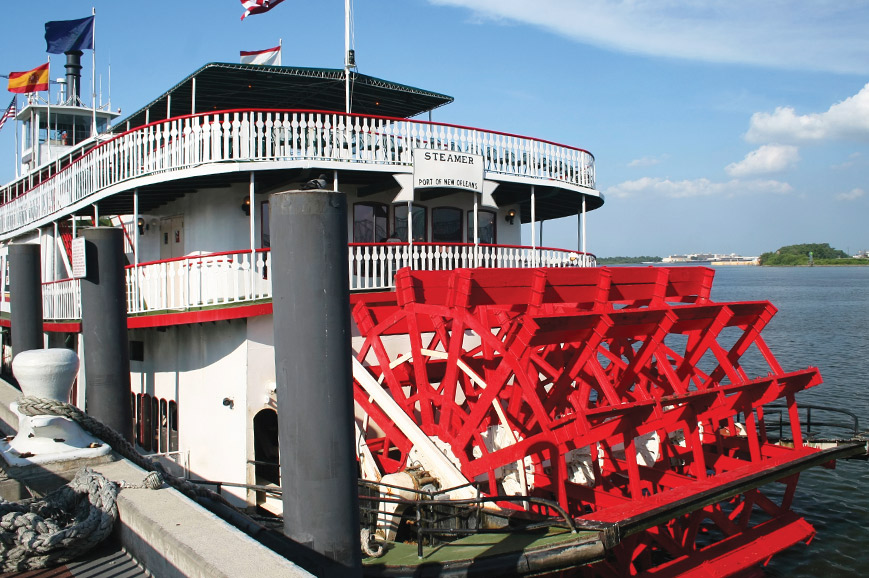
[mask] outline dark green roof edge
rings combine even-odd
[[[336,80],[343,80],[345,73],[344,69],[338,69],[307,67],[260,65],[218,62],[207,63],[188,75],[147,104],[113,125],[119,129],[128,120],[133,118],[165,99],[169,95],[206,70],[213,68],[219,68],[235,70],[244,70],[256,72],[267,72],[286,76],[315,77]],[[430,111],[453,102],[454,98],[444,94],[426,90],[390,81],[367,75],[351,72],[353,82],[367,84],[371,86],[422,96],[441,101],[430,109]]]

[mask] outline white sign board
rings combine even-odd
[[[73,278],[83,278],[87,276],[87,270],[85,252],[85,239],[82,237],[78,237],[73,239],[71,243],[72,261],[72,274]]]
[[[453,151],[422,149],[414,149],[414,164],[413,169],[414,189],[437,188],[451,188],[483,193],[483,181],[484,175],[483,156]]]

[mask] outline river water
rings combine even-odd
[[[798,403],[842,407],[859,416],[861,432],[869,430],[869,267],[821,267],[807,268],[717,267],[712,293],[713,301],[768,300],[780,310],[761,334],[786,372],[815,365],[820,371],[825,383],[797,395]],[[856,460],[841,460],[835,470],[816,468],[801,473],[793,508],[815,527],[818,533],[809,546],[798,545],[776,556],[764,570],[766,576],[776,577],[861,576],[869,575],[869,463]]]

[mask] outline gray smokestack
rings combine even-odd
[[[80,102],[80,89],[81,71],[82,67],[81,62],[82,51],[77,50],[66,52],[67,59],[65,67],[66,69],[67,103],[75,105]]]

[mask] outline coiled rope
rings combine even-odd
[[[94,547],[108,537],[118,516],[116,500],[118,488],[108,479],[88,468],[80,470],[70,483],[50,493],[41,499],[33,498],[10,503],[0,498],[0,571],[5,572],[33,570],[66,563]]]
[[[87,432],[109,444],[113,450],[149,473],[141,484],[132,484],[122,481],[118,485],[122,488],[140,488],[159,489],[164,481],[190,498],[207,508],[212,509],[208,501],[217,502],[239,513],[245,514],[229,502],[220,494],[192,483],[186,479],[175,477],[167,472],[162,464],[140,454],[126,439],[113,429],[86,414],[73,405],[55,400],[39,398],[32,396],[22,396],[17,402],[19,412],[27,416],[52,415],[66,417],[77,423]],[[367,556],[380,557],[385,553],[383,545],[373,539],[367,529],[362,531],[361,542],[362,550]],[[114,488],[117,494],[117,486],[107,481],[103,485]],[[25,566],[24,568],[40,568],[46,566]],[[112,501],[116,517],[118,512]],[[89,472],[93,475],[105,478],[93,472]],[[64,563],[59,559],[55,564]],[[73,555],[64,559],[73,559]],[[84,551],[79,551],[76,556]]]

